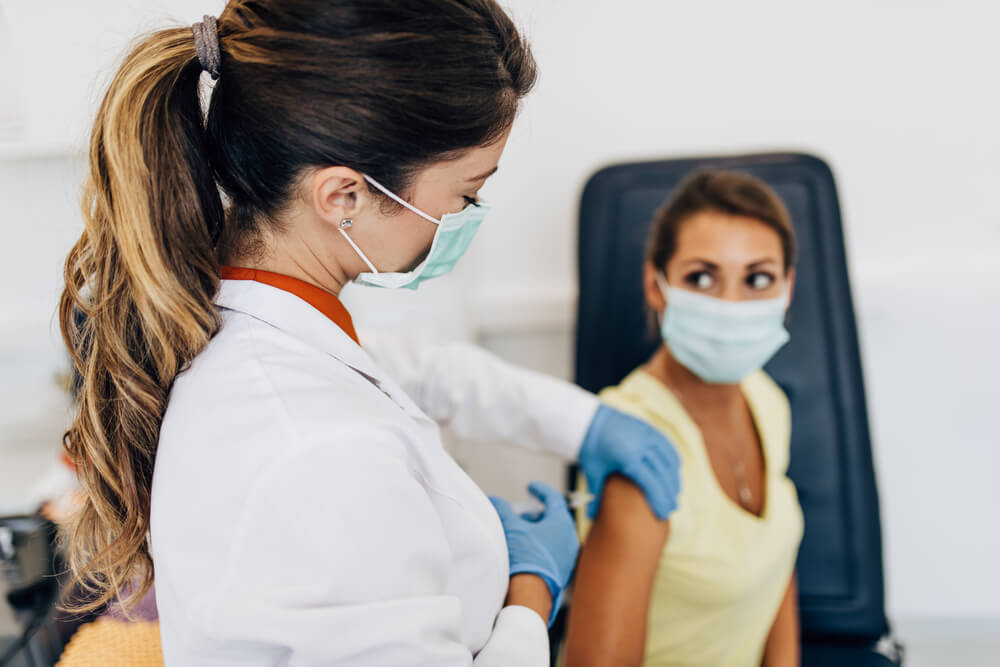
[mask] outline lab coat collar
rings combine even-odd
[[[303,299],[287,291],[262,283],[250,280],[222,280],[214,303],[226,309],[243,313],[288,333],[335,358],[366,376],[377,384],[381,384],[381,375],[372,357],[361,347],[339,326]]]

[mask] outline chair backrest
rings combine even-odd
[[[617,165],[601,170],[590,179],[582,196],[579,235],[579,302],[575,368],[577,384],[593,392],[614,384],[649,358],[660,341],[648,333],[641,278],[647,232],[654,213],[688,173],[701,168],[748,172],[771,185],[785,202],[793,220],[800,247],[795,296],[789,316],[790,341],[765,368],[791,400],[793,426],[789,475],[796,484],[807,523],[797,565],[802,626],[805,636],[875,638],[886,632],[880,519],[857,334],[847,270],[838,200],[832,172],[822,160],[802,154],[768,154],[747,156],[677,160]]]

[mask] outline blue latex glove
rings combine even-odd
[[[574,521],[562,494],[547,484],[540,482],[534,482],[528,486],[528,491],[546,506],[540,514],[518,515],[503,498],[491,496],[491,500],[502,522],[508,547],[510,563],[510,574],[530,573],[538,575],[546,582],[553,599],[552,611],[548,623],[550,627],[562,603],[563,592],[571,578],[579,552],[579,542]]]
[[[677,506],[677,496],[680,489],[679,458],[671,441],[663,434],[642,420],[602,404],[598,409],[585,437],[579,457],[580,466],[586,478],[589,492],[595,497],[588,507],[588,516],[593,519],[597,514],[604,484],[609,475],[619,474],[629,479],[641,488],[654,514],[661,520],[666,519]]]

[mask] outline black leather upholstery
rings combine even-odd
[[[650,356],[660,340],[649,334],[641,286],[641,270],[648,227],[653,214],[683,177],[699,167],[746,171],[766,181],[779,193],[790,211],[800,243],[796,290],[789,316],[790,341],[766,368],[789,396],[793,417],[790,474],[797,487],[807,523],[798,562],[802,627],[806,638],[863,642],[876,639],[888,630],[884,611],[881,530],[861,364],[835,184],[827,164],[814,157],[797,154],[772,154],[725,158],[693,159],[618,165],[601,170],[589,180],[582,197],[579,234],[579,304],[575,371],[578,384],[593,392],[616,383]]]
[[[900,663],[875,651],[870,642],[856,643],[845,641],[840,642],[832,641],[814,641],[805,641],[802,647],[802,664],[806,667],[892,667]]]

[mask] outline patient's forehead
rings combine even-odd
[[[702,211],[683,221],[678,230],[674,255],[671,261],[692,261],[698,259],[707,260],[720,265],[743,265],[768,259],[781,263],[783,259],[783,247],[778,233],[766,224],[754,218],[713,211]]]

